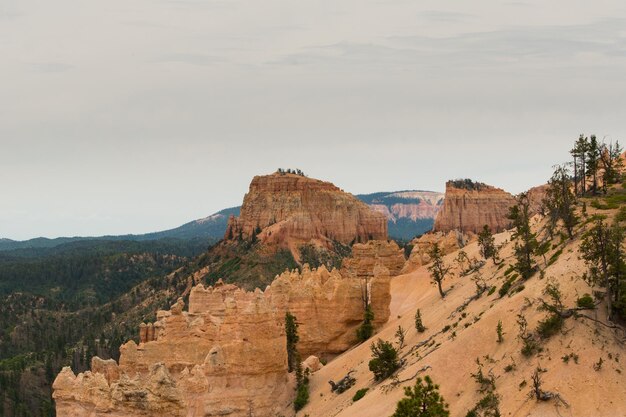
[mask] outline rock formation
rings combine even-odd
[[[331,249],[333,241],[345,244],[387,238],[387,222],[384,216],[376,212],[352,195],[344,192],[333,184],[299,175],[284,173],[275,173],[270,175],[254,177],[250,185],[249,192],[245,195],[240,216],[230,218],[225,236],[226,240],[239,238],[248,239],[255,237],[265,243],[276,245],[293,250],[303,243],[314,243]]]
[[[493,233],[500,232],[508,228],[511,222],[507,219],[510,207],[516,203],[512,195],[500,189],[481,183],[477,183],[470,180],[447,181],[444,204],[435,221],[434,231],[446,232],[456,230],[464,232],[479,233],[485,225],[489,226]]]
[[[320,357],[338,354],[353,346],[356,338],[356,330],[362,321],[366,293],[375,315],[374,325],[378,327],[389,319],[390,278],[388,269],[378,264],[368,280],[355,276],[344,276],[337,270],[329,271],[324,267],[311,271],[306,264],[302,272],[288,271],[279,276],[263,291],[246,292],[234,285],[220,282],[214,287],[195,286],[189,296],[189,310],[184,312],[184,304],[181,298],[167,311],[158,311],[156,323],[139,326],[140,344],[131,341],[122,346],[119,364],[94,358],[91,371],[76,375],[65,367],[55,380],[53,388],[58,417],[141,416],[165,415],[193,417],[218,416],[242,417],[250,415],[271,416],[291,401],[294,393],[292,376],[287,373],[287,357],[284,330],[284,318],[287,311],[295,315],[299,324],[298,350],[303,358],[313,354]]]
[[[427,233],[418,238],[414,239],[410,243],[413,247],[409,256],[401,272],[402,274],[411,272],[424,265],[428,264],[431,260],[428,253],[434,243],[438,243],[443,255],[451,253],[461,248],[466,245],[471,238],[458,231],[451,231],[447,233],[439,232]]]
[[[530,188],[527,192],[528,198],[530,205],[530,209],[533,214],[538,214],[542,213],[543,201],[547,197],[548,184],[544,184],[542,185]]]
[[[402,269],[405,263],[404,252],[399,247],[395,241],[368,241],[370,242],[352,245],[352,257],[343,259],[342,269],[345,273],[363,278],[373,276],[375,265],[381,265],[388,269],[391,276],[398,275]]]

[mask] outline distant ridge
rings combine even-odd
[[[386,215],[388,219],[388,234],[390,238],[398,240],[409,240],[432,229],[436,215],[442,206],[444,193],[422,190],[400,190],[402,191],[379,192],[355,195],[359,199],[377,211]],[[145,241],[169,238],[186,240],[199,238],[217,241],[224,236],[230,215],[239,216],[241,207],[237,206],[224,209],[204,218],[194,220],[172,229],[142,234],[112,235],[86,237],[82,236],[50,238],[41,237],[20,241],[4,238],[0,238],[0,251],[19,249],[52,248],[63,244],[81,241],[93,240],[128,241]]]
[[[240,207],[232,207],[220,211],[210,216],[189,222],[175,228],[168,230],[143,234],[111,235],[92,237],[62,237],[50,239],[51,238],[40,237],[22,241],[18,241],[4,238],[0,238],[0,251],[5,251],[19,249],[42,248],[52,248],[63,244],[81,241],[97,240],[124,241],[146,241],[164,239],[179,239],[184,240],[200,238],[210,240],[218,240],[223,236],[229,216],[239,214]]]

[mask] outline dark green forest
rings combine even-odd
[[[104,241],[94,240],[76,241],[52,247],[18,249],[0,252],[0,387],[0,417],[27,416],[55,416],[54,407],[50,398],[52,381],[63,366],[71,366],[75,373],[87,370],[93,356],[118,359],[120,344],[137,337],[137,326],[141,321],[154,319],[154,309],[166,307],[187,287],[187,269],[194,266],[190,259],[205,251],[211,242],[199,238],[187,240],[169,238],[151,241]]]

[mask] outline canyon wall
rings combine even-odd
[[[378,327],[389,319],[390,275],[387,268],[377,264],[371,278],[366,280],[322,267],[312,271],[305,265],[302,272],[288,271],[280,275],[263,291],[246,292],[234,285],[219,282],[213,287],[195,286],[189,296],[189,308],[186,312],[181,298],[167,311],[158,311],[156,322],[139,326],[140,344],[130,341],[121,347],[119,364],[94,358],[91,371],[75,375],[70,368],[64,368],[53,383],[58,417],[143,416],[164,415],[194,417],[217,416],[242,417],[252,415],[271,416],[294,399],[293,376],[288,374],[284,318],[287,311],[295,315],[299,324],[298,350],[304,359],[309,355],[332,356],[351,348],[356,343],[356,330],[363,319],[366,293],[375,313],[374,325]]]
[[[447,181],[444,203],[435,220],[434,231],[443,232],[458,230],[462,232],[478,233],[483,229],[484,225],[488,225],[493,233],[501,232],[510,226],[510,222],[507,218],[509,208],[516,203],[515,198],[510,194],[500,189],[485,184],[473,182],[469,180]]]

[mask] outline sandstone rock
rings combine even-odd
[[[314,242],[331,249],[333,241],[347,244],[387,238],[387,222],[384,216],[372,210],[364,203],[330,183],[294,174],[277,174],[257,176],[251,182],[249,192],[245,195],[239,218],[230,217],[225,237],[227,239],[243,238],[249,239],[255,236],[265,243],[295,250],[301,244]]]
[[[342,269],[346,274],[357,276],[363,278],[373,276],[375,265],[381,265],[387,268],[392,276],[398,275],[402,269],[405,262],[404,253],[394,241],[380,241],[376,240],[360,244],[354,244],[352,247],[352,257],[343,259]]]
[[[120,372],[119,367],[116,361],[112,359],[104,360],[96,356],[92,358],[91,363],[91,371],[94,373],[99,373],[105,376],[108,384],[111,385],[111,383],[117,381],[120,377]]]
[[[412,271],[424,265],[428,264],[431,260],[428,253],[434,243],[438,243],[443,254],[445,255],[454,252],[467,244],[472,238],[458,231],[451,231],[447,233],[438,232],[425,234],[411,241],[413,248],[410,255],[401,272],[404,274]]]
[[[294,398],[293,376],[287,374],[287,358],[284,328],[285,312],[291,311],[298,319],[300,340],[297,347],[303,357],[338,354],[353,346],[356,340],[356,329],[362,321],[367,293],[375,315],[374,325],[379,326],[389,319],[390,276],[387,268],[378,264],[369,279],[343,275],[337,270],[329,271],[324,267],[312,271],[306,264],[301,273],[295,271],[282,273],[265,291],[246,292],[234,285],[218,282],[215,287],[196,286],[190,291],[188,311],[184,311],[184,303],[180,298],[169,311],[159,311],[152,327],[158,334],[152,341],[148,336],[149,324],[140,326],[140,345],[131,340],[122,346],[119,365],[94,357],[92,370],[75,376],[69,368],[64,368],[53,384],[58,417],[143,416],[161,415],[195,417],[218,415],[241,417],[252,415],[267,416],[274,415]],[[314,370],[318,365],[311,359],[308,363]]]
[[[318,357],[316,356],[310,355],[302,364],[303,369],[307,369],[312,373],[317,371],[323,367],[323,365]]]
[[[478,233],[483,229],[484,225],[488,225],[493,233],[500,232],[510,227],[510,222],[507,218],[510,209],[516,202],[512,195],[500,189],[485,184],[473,182],[469,180],[447,181],[444,203],[442,209],[438,214],[435,220],[434,231],[446,232],[457,230],[464,232]]]
[[[529,200],[531,213],[538,214],[542,213],[543,200],[546,198],[547,194],[548,184],[542,185],[530,188],[527,192],[528,198]]]

